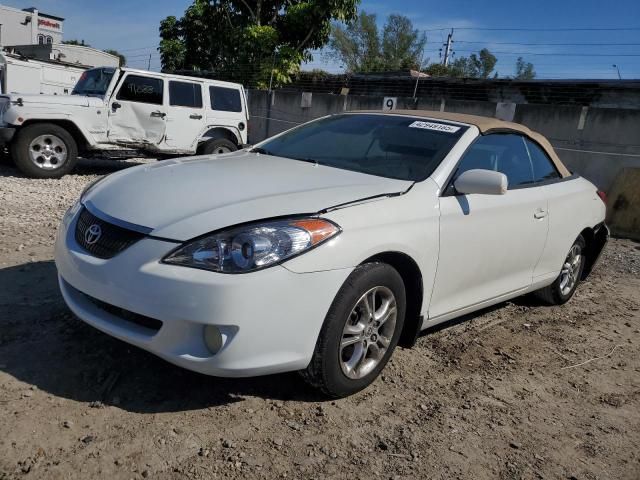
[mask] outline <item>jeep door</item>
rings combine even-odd
[[[167,108],[166,129],[166,137],[165,141],[169,149],[179,152],[195,152],[204,127],[205,119],[205,114],[203,101],[202,84],[194,81],[168,80],[169,103]]]
[[[162,78],[153,76],[127,72],[121,81],[116,93],[109,102],[109,129],[108,138],[110,142],[119,143],[141,148],[155,148],[164,139],[166,127],[166,113],[164,105],[164,82]]]

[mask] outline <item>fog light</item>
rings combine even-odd
[[[207,347],[210,351],[214,355],[219,352],[223,345],[223,337],[218,327],[212,325],[208,325],[204,327],[204,340]]]

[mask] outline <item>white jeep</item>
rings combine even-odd
[[[177,155],[223,153],[236,150],[247,143],[248,114],[246,97],[242,85],[205,79],[123,68],[101,67],[85,71],[70,95],[31,95],[13,94],[0,96],[0,147],[8,146],[14,163],[26,175],[37,178],[58,178],[72,171],[79,156],[100,156],[117,159],[145,156],[162,157]]]

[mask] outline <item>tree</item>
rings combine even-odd
[[[522,57],[518,57],[516,64],[516,74],[515,78],[519,80],[532,80],[536,77],[536,73],[534,69],[534,65],[530,62],[526,62]]]
[[[375,14],[368,14],[362,10],[355,21],[349,23],[344,27],[334,24],[329,44],[329,48],[336,59],[341,61],[348,72],[368,72],[384,70],[381,55],[380,41]]]
[[[402,15],[392,14],[388,18],[383,30],[382,51],[383,62],[386,69],[392,70],[407,69],[419,69],[425,45],[426,45],[426,35],[413,28],[413,25],[410,19]]]
[[[447,66],[440,64],[430,64],[424,71],[431,76],[440,77],[469,78],[478,78],[485,79],[489,78],[494,71],[498,59],[486,48],[481,50],[478,54],[472,54],[468,57],[460,57],[456,59]],[[493,77],[497,79],[497,72]]]
[[[329,48],[334,58],[342,62],[349,72],[369,72],[386,71],[413,68],[419,68],[423,51],[426,44],[426,37],[414,28],[410,19],[401,15],[392,14],[388,17],[381,34],[378,29],[375,14],[368,14],[363,10],[356,20],[345,25],[334,24]]]
[[[62,41],[62,44],[70,45],[74,45],[90,47],[90,45],[85,43],[85,41],[84,40],[70,39],[71,40],[66,40]]]
[[[119,66],[121,67],[125,65],[126,65],[126,57],[122,54],[120,53],[116,50],[110,49],[108,49],[103,51],[107,53],[118,57],[119,59]]]
[[[356,16],[357,0],[194,0],[180,19],[170,16],[160,22],[160,53],[163,70],[171,71],[180,70],[213,71],[220,78],[241,82],[247,85],[265,87],[273,80],[274,85],[290,82],[292,76],[299,71],[301,63],[312,59],[311,51],[322,47],[329,41],[332,21],[352,21]]]

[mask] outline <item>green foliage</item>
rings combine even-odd
[[[480,51],[478,55],[472,54],[468,57],[459,57],[447,66],[440,64],[431,64],[425,69],[425,73],[437,77],[472,78],[478,78],[485,79],[489,78],[494,70],[498,59],[486,48]],[[493,77],[497,79],[497,72]]]
[[[121,67],[125,65],[126,63],[126,57],[122,54],[120,53],[116,50],[110,49],[108,49],[103,51],[107,53],[118,57],[119,59],[119,66]]]
[[[292,76],[298,72],[303,61],[311,60],[311,51],[323,47],[329,40],[332,20],[349,21],[356,17],[356,8],[359,0],[196,0],[187,9],[182,18],[167,17],[160,24],[160,52],[163,69],[169,71],[181,70],[214,71],[218,77],[252,86],[267,87],[272,81],[274,86],[289,82]]]
[[[518,57],[516,64],[516,74],[515,78],[519,80],[532,80],[536,77],[536,73],[533,64],[529,62],[525,62],[522,57]]]
[[[334,24],[329,47],[333,57],[343,63],[348,72],[372,72],[419,68],[423,51],[426,44],[426,36],[413,27],[412,22],[405,16],[393,14],[388,17],[382,31],[382,39],[376,23],[376,15],[362,11],[356,20],[345,25]]]
[[[71,40],[66,40],[62,41],[62,44],[70,45],[74,45],[90,47],[90,45],[85,43],[85,41],[84,40],[70,39]]]

